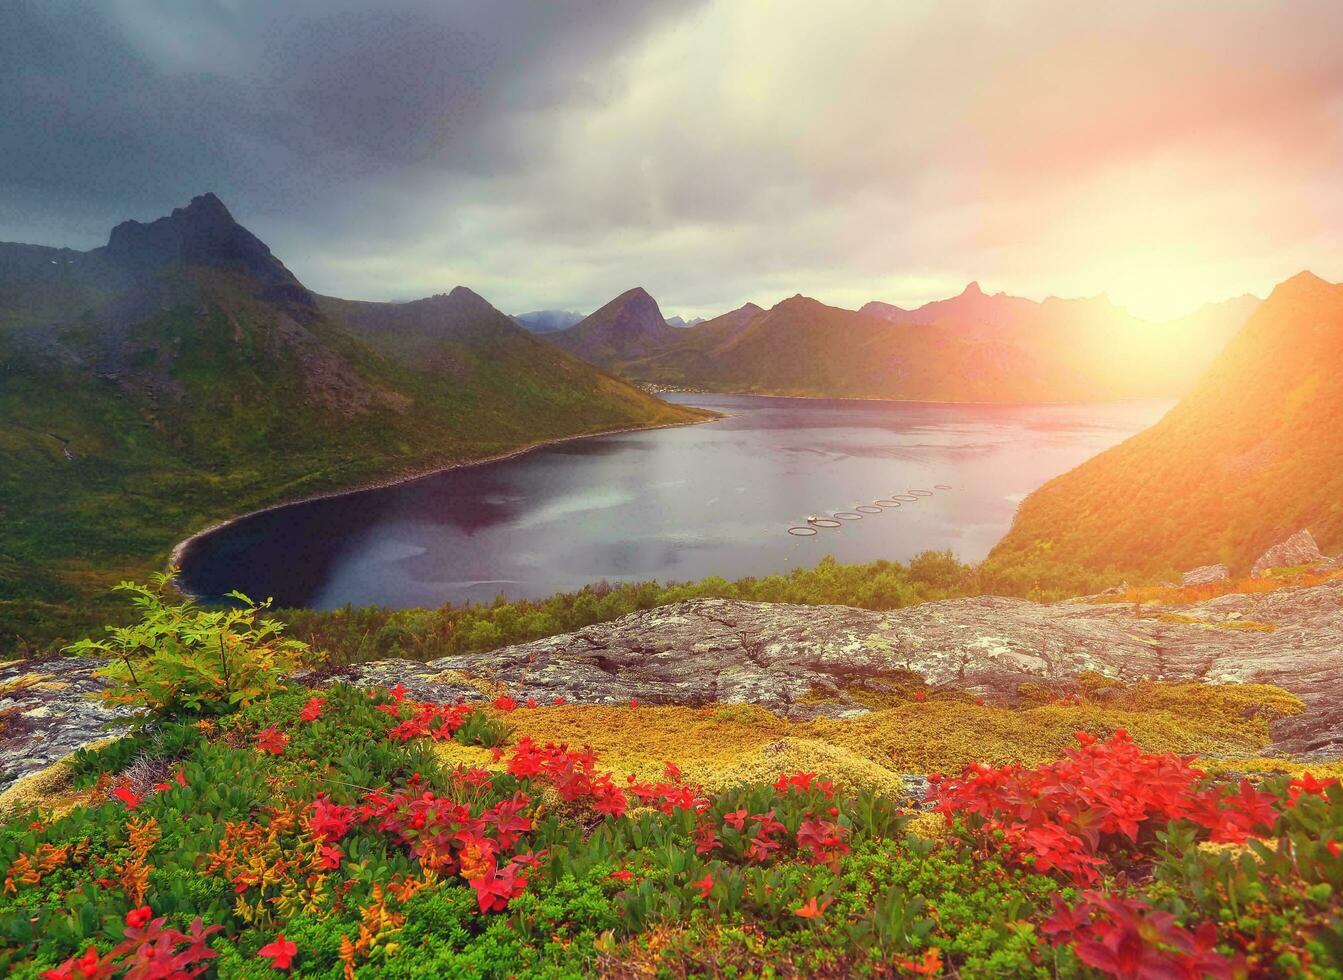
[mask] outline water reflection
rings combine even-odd
[[[599,580],[687,580],[715,574],[733,577],[784,572],[830,553],[843,561],[903,559],[928,548],[950,548],[965,560],[981,559],[1007,528],[1018,501],[1033,488],[1155,421],[1169,405],[1160,402],[1097,406],[975,406],[679,395],[673,399],[730,413],[730,417],[706,425],[609,436],[561,444],[503,462],[430,476],[408,484],[289,507],[243,520],[205,539],[184,558],[185,582],[199,594],[218,595],[235,588],[288,605],[378,604],[399,607],[550,594]],[[954,487],[804,538],[785,533],[811,516],[846,511],[937,483]]]

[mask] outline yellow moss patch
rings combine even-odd
[[[1108,682],[1105,701],[1072,705],[1046,704],[1020,709],[976,705],[963,696],[936,696],[925,702],[908,701],[856,718],[790,722],[759,707],[725,704],[708,708],[571,706],[516,710],[504,716],[513,730],[511,744],[526,736],[539,743],[553,742],[595,749],[601,769],[646,780],[660,779],[666,759],[676,762],[687,779],[716,791],[743,781],[772,780],[782,771],[806,770],[849,787],[868,785],[894,796],[903,791],[897,773],[957,772],[970,762],[1041,764],[1076,745],[1075,732],[1082,729],[1104,737],[1123,727],[1146,749],[1247,761],[1258,758],[1269,741],[1268,721],[1303,710],[1300,700],[1272,686],[1143,683],[1127,688]],[[444,762],[498,769],[489,751],[453,743],[442,743],[437,751]],[[1330,767],[1318,766],[1313,771],[1326,774]]]
[[[843,788],[852,789],[868,787],[888,796],[897,797],[905,795],[905,787],[894,769],[885,767],[852,750],[809,738],[785,738],[749,752],[729,764],[701,764],[682,768],[687,778],[714,792],[751,782],[773,782],[781,773],[810,772]]]
[[[1019,710],[939,700],[910,705],[843,721],[819,720],[811,723],[811,733],[827,742],[851,748],[878,764],[906,772],[955,771],[972,762],[1038,764],[1057,757],[1062,750],[1075,745],[1074,733],[1082,729],[1104,737],[1123,727],[1147,750],[1220,755],[1254,755],[1269,742],[1268,720],[1301,711],[1301,702],[1280,689],[1261,685],[1177,685],[1141,684],[1106,704],[1046,705]]]
[[[949,828],[946,820],[942,814],[924,811],[917,814],[907,826],[907,830],[913,834],[924,839],[937,840],[947,837],[949,833]]]
[[[33,673],[24,673],[0,685],[0,697],[8,696],[31,687],[48,680],[48,675]]]
[[[46,768],[22,777],[0,794],[0,815],[6,815],[32,808],[40,808],[58,817],[82,805],[91,805],[97,803],[96,794],[91,790],[77,790],[73,788],[69,764],[70,757],[66,757]],[[105,739],[88,747],[93,748],[108,744],[115,739]]]
[[[430,676],[426,679],[433,682],[439,682],[452,684],[473,689],[489,696],[494,696],[497,692],[498,685],[460,671],[449,669]]]
[[[1242,773],[1267,776],[1281,775],[1299,777],[1308,772],[1317,778],[1343,778],[1343,762],[1303,763],[1281,759],[1261,757],[1239,758],[1233,756],[1214,759],[1203,759],[1198,763],[1201,768],[1214,775]]]
[[[762,708],[746,705],[726,705],[703,708],[647,706],[643,707],[572,706],[520,709],[507,715],[507,721],[514,729],[513,741],[527,736],[539,743],[566,743],[575,748],[587,745],[599,753],[602,767],[623,774],[632,771],[641,778],[661,774],[665,760],[674,760],[689,777],[692,772],[720,769],[789,734],[792,725]]]

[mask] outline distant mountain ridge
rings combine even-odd
[[[669,325],[653,297],[643,287],[636,287],[621,294],[572,327],[546,335],[546,339],[567,352],[602,367],[621,362],[629,358],[644,356],[671,345],[682,331]]]
[[[535,333],[545,333],[566,329],[581,321],[585,315],[576,311],[555,310],[538,310],[526,313],[513,315],[513,319],[525,328]]]
[[[1209,305],[1191,316],[1162,325],[1145,322],[1111,303],[1108,298],[1031,300],[1000,293],[988,296],[973,282],[960,295],[912,309],[874,302],[852,312],[798,295],[766,311],[752,304],[694,326],[670,332],[656,329],[649,312],[641,328],[624,334],[624,324],[608,314],[551,337],[567,350],[633,381],[728,391],[806,396],[1003,402],[1082,401],[1175,396],[1187,389],[1259,302],[1252,296]],[[628,293],[602,309],[620,305]]]
[[[23,631],[35,603],[73,603],[133,570],[140,575],[162,559],[175,541],[208,522],[269,503],[516,448],[536,441],[596,431],[701,419],[704,414],[666,404],[539,340],[467,288],[409,303],[368,303],[315,296],[210,193],[154,222],[125,222],[114,228],[106,245],[88,252],[0,243],[0,490],[0,649]]]
[[[1241,574],[1264,549],[1298,530],[1309,529],[1328,554],[1343,549],[1343,319],[1343,287],[1304,272],[1276,286],[1189,393],[1156,425],[1041,487],[1023,501],[1009,534],[995,548],[987,562],[997,575],[1072,583],[1111,570],[1114,575],[1161,575],[1222,561]]]

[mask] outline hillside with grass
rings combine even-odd
[[[911,674],[877,692],[863,711],[831,716],[817,697],[811,718],[787,718],[753,704],[579,703],[487,682],[442,700],[417,687],[352,684],[294,671],[322,656],[285,635],[263,606],[208,611],[174,601],[159,582],[130,588],[140,621],[80,646],[98,664],[98,697],[124,717],[126,733],[87,747],[0,793],[0,971],[19,979],[153,976],[162,963],[181,975],[248,977],[632,976],[1219,977],[1338,977],[1343,974],[1343,791],[1337,766],[1266,757],[1275,725],[1302,712],[1302,700],[1269,684],[1125,682],[1093,673],[1052,677],[1068,694],[1036,688],[1015,703],[987,703],[973,692]]]
[[[466,313],[436,298],[416,304],[361,304],[316,298],[210,194],[156,222],[119,224],[104,247],[84,252],[23,245],[0,245],[0,541],[0,650],[70,638],[88,625],[109,585],[163,564],[173,543],[206,525],[261,506],[482,457],[555,438],[619,428],[696,421],[704,415],[661,402],[542,343],[472,293]]]
[[[1209,369],[1197,386],[1156,425],[1044,485],[1023,501],[1011,530],[986,561],[985,573],[1006,585],[1025,589],[1038,582],[1059,587],[1107,576],[1168,577],[1179,571],[1220,561],[1242,574],[1266,548],[1300,529],[1309,529],[1328,554],[1343,548],[1343,375],[1343,287],[1304,272],[1278,286]]]

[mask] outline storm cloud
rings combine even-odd
[[[1143,313],[1178,314],[1200,301],[1268,287],[1302,268],[1343,279],[1343,63],[1336,55],[1343,9],[1333,3],[1075,3],[667,2],[218,2],[12,0],[0,9],[0,239],[92,247],[123,217],[151,218],[212,189],[315,290],[363,299],[412,298],[466,283],[509,311],[549,307],[591,309],[634,284],[648,287],[669,312],[707,316],[750,300],[767,304],[798,291],[850,307],[871,299],[913,303],[958,290],[968,280],[1027,295],[1109,293]]]

